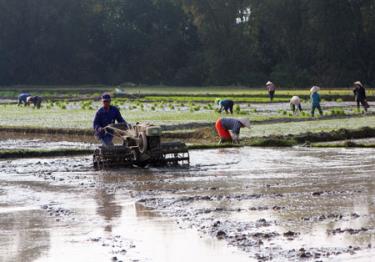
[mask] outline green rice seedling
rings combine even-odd
[[[281,114],[282,112],[282,115],[287,115],[289,113],[285,110],[282,110]]]
[[[336,111],[336,115],[346,115],[345,110],[342,108],[337,108]]]
[[[336,98],[336,102],[340,103],[344,101],[343,100],[342,98],[338,98],[337,100]]]
[[[216,103],[214,104],[218,104],[219,102],[220,100],[221,102],[221,98],[216,98],[214,102]]]
[[[151,106],[150,110],[151,109],[153,111],[157,110],[156,109],[155,106]]]
[[[236,104],[234,107],[234,112],[238,114],[241,112],[241,108],[240,105]]]

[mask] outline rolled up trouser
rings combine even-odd
[[[360,105],[361,103],[362,105],[366,110],[370,107],[367,101],[363,99],[361,100],[357,100],[357,106],[359,109]]]
[[[230,132],[223,127],[221,119],[217,120],[217,121],[215,125],[216,130],[220,138],[224,140],[232,140],[232,138]]]
[[[275,94],[275,90],[270,90],[269,93],[269,97],[272,101],[273,99]]]

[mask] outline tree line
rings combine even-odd
[[[187,85],[260,85],[269,80],[284,86],[307,86],[311,83],[328,86],[347,86],[355,80],[360,80],[368,84],[375,84],[375,0],[11,0],[0,0],[0,85],[25,84],[91,84],[95,83],[116,84],[127,82],[144,84]]]

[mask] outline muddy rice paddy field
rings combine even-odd
[[[265,149],[241,148],[198,151],[192,151],[191,167],[187,169],[122,169],[106,171],[93,171],[90,157],[56,158],[0,161],[0,233],[0,257],[2,261],[190,261],[264,261],[268,260],[285,261],[304,259],[316,261],[333,261],[347,260],[370,261],[374,253],[375,200],[373,175],[375,171],[374,149],[309,149],[303,148],[281,149],[273,148]]]
[[[121,87],[121,92],[98,86],[94,87],[2,88],[0,95],[0,261],[238,261],[372,261],[375,254],[375,118],[373,101],[369,113],[357,112],[350,89],[322,89],[324,116],[312,118],[309,112],[308,89],[278,90],[275,103],[269,103],[263,89],[231,88],[203,88],[137,87]],[[165,132],[163,139],[184,141],[192,148],[211,148],[204,150],[190,149],[191,164],[189,168],[142,168],[98,170],[93,169],[91,152],[98,146],[91,129],[92,120],[99,103],[96,98],[104,91],[111,91],[115,96],[114,102],[129,122],[144,121],[162,125]],[[218,98],[230,97],[239,103],[233,117],[250,117],[253,128],[241,131],[242,147],[216,148],[217,139],[212,124],[220,116],[213,101]],[[44,95],[45,103],[41,110],[15,106],[15,97],[21,90]],[[297,115],[290,114],[288,101],[293,94],[303,97],[305,113]],[[368,90],[371,101],[374,91]]]

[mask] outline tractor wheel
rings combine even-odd
[[[138,139],[139,137],[139,152],[142,154],[146,152],[148,148],[148,144],[147,137],[145,133],[140,133]]]

